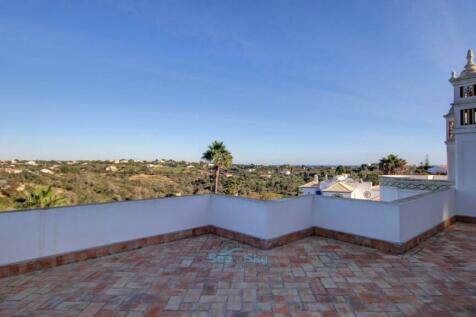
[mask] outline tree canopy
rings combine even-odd
[[[214,192],[217,193],[218,191],[220,170],[231,167],[233,159],[233,157],[230,152],[226,148],[223,142],[217,141],[213,141],[211,145],[209,145],[207,151],[203,152],[202,158],[213,164],[215,167],[215,185]]]
[[[402,170],[406,165],[407,164],[406,160],[405,160],[394,154],[389,154],[388,156],[380,159],[379,164],[379,168],[384,174],[393,175],[397,173],[395,172],[401,172]]]

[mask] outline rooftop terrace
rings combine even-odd
[[[140,249],[7,278],[0,280],[0,315],[77,316],[268,316],[412,316],[476,316],[476,226],[458,223],[426,241],[418,247],[403,255],[392,255],[373,249],[321,237],[310,237],[270,250],[263,250],[210,234],[147,247]],[[230,263],[212,263],[209,252],[217,252],[230,247],[237,248]],[[246,253],[268,258],[268,262],[249,262],[240,260]]]
[[[0,316],[25,315],[54,316],[94,316],[213,315],[220,316],[238,313],[260,314],[303,315],[312,312],[316,315],[359,315],[398,316],[404,314],[418,316],[427,314],[474,316],[476,311],[476,225],[457,222],[476,222],[474,217],[458,214],[454,209],[455,189],[449,188],[389,202],[346,199],[313,195],[272,201],[262,201],[222,195],[201,195],[0,213]]]

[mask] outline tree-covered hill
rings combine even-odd
[[[68,205],[115,201],[209,193],[214,191],[214,165],[204,162],[189,162],[169,160],[143,161],[126,160],[102,161],[16,161],[0,161],[0,210],[9,210],[25,206],[21,202],[25,195],[39,187],[51,187],[52,192],[62,205]],[[220,180],[218,192],[260,199],[273,199],[298,195],[298,186],[310,181],[316,173],[322,178],[327,174],[330,178],[337,173],[348,173],[355,178],[378,182],[378,165],[346,166],[329,167],[325,166],[292,166],[288,165],[276,166],[234,164],[220,171]]]

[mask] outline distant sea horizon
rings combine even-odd
[[[159,159],[130,159],[126,158],[114,159],[22,159],[17,158],[15,159],[0,159],[0,162],[16,161],[21,162],[26,162],[31,161],[48,163],[49,162],[108,162],[120,164],[133,163],[138,163],[165,162],[169,161],[187,163],[193,163],[197,164],[202,163],[208,163],[204,161],[200,161],[185,160],[165,158]],[[322,167],[329,168],[334,168],[339,166],[352,167],[359,167],[364,164],[368,164],[369,165],[378,163],[378,162],[355,164],[336,163],[334,164],[299,164],[283,163],[279,164],[255,163],[241,163],[237,162],[232,165],[257,166],[273,166],[280,167],[287,166],[292,167],[294,166],[316,168]],[[447,164],[429,164],[432,166],[444,166]],[[418,164],[408,164],[417,166]],[[117,161],[123,161],[121,162],[115,162]]]

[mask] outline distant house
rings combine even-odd
[[[355,188],[352,186],[341,181],[339,181],[332,184],[326,188],[321,190],[323,196],[332,196],[346,198],[352,198],[352,193],[354,192]]]
[[[113,172],[117,172],[118,170],[119,169],[115,166],[111,165],[111,166],[106,167],[106,171]]]
[[[31,166],[37,165],[36,161],[29,161],[25,163],[28,165],[33,165]]]
[[[320,185],[319,183],[319,179],[317,175],[315,175],[314,178],[314,180],[303,185],[299,186],[300,194],[301,195],[321,195]]]
[[[447,166],[432,166],[427,170],[429,174],[437,175],[440,174],[447,174]]]
[[[55,174],[54,172],[49,169],[41,169],[40,172],[46,174]]]
[[[314,180],[299,187],[300,189],[301,195],[315,195],[330,196],[344,198],[371,200],[378,200],[380,195],[378,187],[374,187],[371,182],[357,181],[349,177],[349,174],[337,175],[334,179],[324,181],[320,183],[316,174]]]
[[[9,174],[19,174],[23,172],[24,171],[20,169],[10,168],[8,167],[4,169],[5,172]]]

